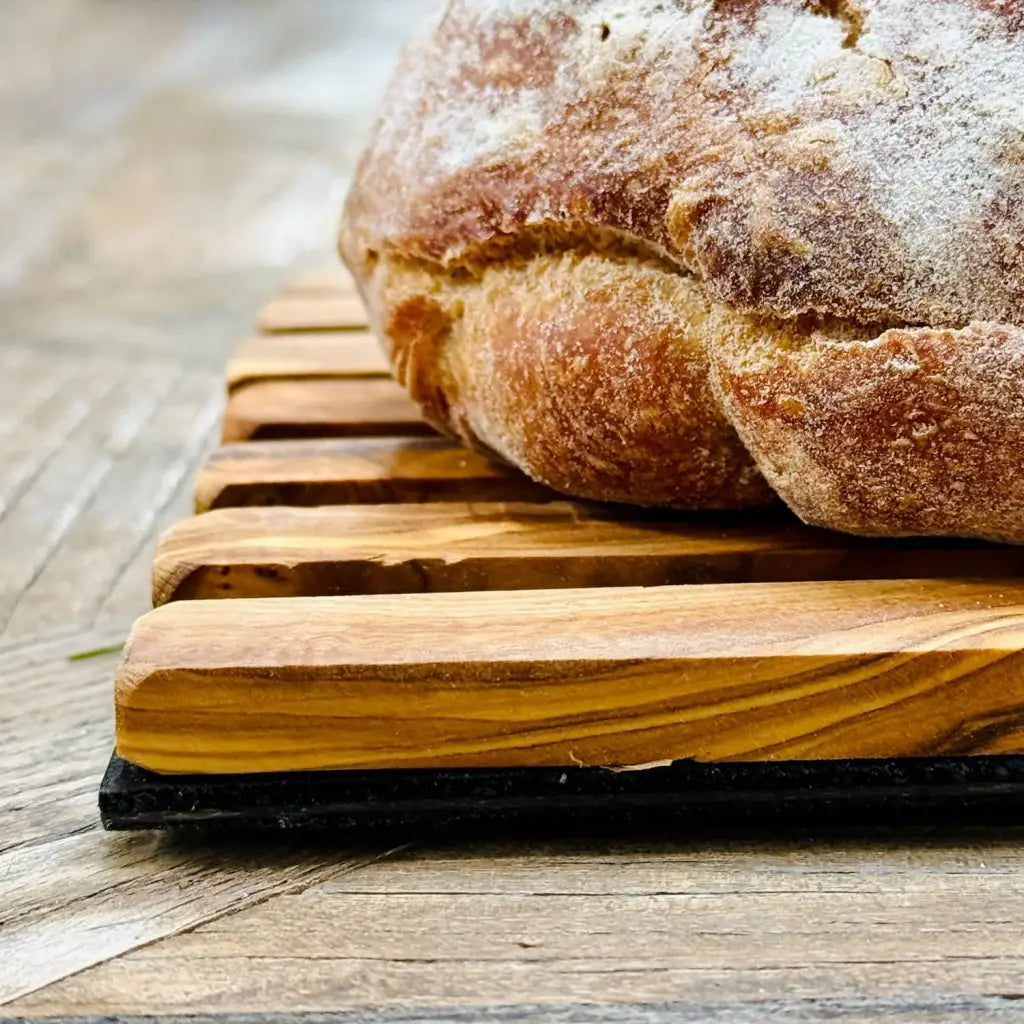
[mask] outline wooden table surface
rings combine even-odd
[[[1024,1018],[1024,830],[706,836],[419,839],[394,849],[385,844],[103,834],[98,825],[94,795],[112,743],[111,680],[117,655],[75,656],[119,642],[145,605],[156,533],[187,512],[191,479],[221,411],[223,364],[262,301],[295,266],[321,265],[329,256],[337,210],[375,96],[418,2],[171,0],[151,4],[105,0],[7,1],[0,10],[0,323],[0,1016],[116,1018],[158,1014],[249,1021],[284,1011],[311,1019],[331,1010],[352,1021],[622,1021],[1005,1020]]]

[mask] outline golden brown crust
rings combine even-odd
[[[540,225],[567,232],[601,226],[624,232],[660,248],[702,278],[711,296],[747,311],[790,316],[810,311],[852,318],[963,326],[973,320],[1024,323],[1024,258],[1007,250],[1007,216],[1020,239],[1024,62],[1016,5],[997,0],[658,0],[450,0],[440,21],[411,47],[392,84],[379,128],[360,166],[347,208],[342,248],[358,266],[368,250],[427,260],[449,267],[489,261],[493,246]]]
[[[570,253],[536,258],[524,266],[504,265],[487,272],[472,299],[466,302],[462,333],[448,355],[453,374],[461,382],[472,431],[538,480],[567,493],[588,498],[695,508],[732,508],[768,502],[773,496],[719,408],[708,381],[708,364],[698,329],[708,304],[693,282],[636,260]]]
[[[432,423],[505,458],[545,484],[578,497],[692,508],[733,508],[769,502],[774,499],[712,393],[700,329],[709,305],[693,281],[636,258],[574,252],[538,256],[528,261],[498,264],[477,278],[433,279],[421,268],[381,261],[376,292],[386,304],[385,329],[399,377],[421,401]],[[448,325],[443,338],[436,333],[438,324]]]
[[[1024,479],[1024,456],[1017,438],[1018,326],[1024,323],[1024,44],[1021,5],[1007,0],[451,0],[406,52],[346,204],[340,244],[396,357],[398,369],[432,421],[503,456],[571,494],[694,507],[763,501],[766,493],[722,418],[731,420],[770,480],[805,518],[837,528],[880,533],[956,533],[1019,539],[1024,493],[1011,487],[998,490],[977,460]],[[941,414],[938,432],[903,451],[891,398],[900,387]],[[930,376],[908,377],[882,354],[918,330]],[[592,259],[613,267],[610,302],[593,302]],[[676,283],[660,286],[657,321],[636,278],[655,272]],[[818,350],[820,326],[845,338],[803,367],[792,349]],[[722,411],[708,390],[697,336],[717,368]],[[777,415],[783,393],[806,403],[809,419]],[[718,310],[706,325],[694,310],[709,304]],[[849,439],[822,442],[823,424]],[[623,361],[633,351],[647,372]]]
[[[717,311],[715,377],[725,408],[773,488],[807,522],[855,533],[878,535],[951,534],[1020,543],[1024,541],[1024,329],[977,323],[961,330],[891,329],[875,337],[851,338],[833,325],[809,334],[795,332],[793,326]]]

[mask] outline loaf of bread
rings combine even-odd
[[[1019,0],[450,0],[406,49],[346,203],[340,245],[402,380],[434,425],[496,454],[561,492],[588,498],[695,509],[738,508],[782,499],[807,522],[872,535],[952,534],[1024,543],[1024,3]]]

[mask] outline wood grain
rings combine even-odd
[[[228,388],[232,389],[254,380],[301,378],[366,377],[390,376],[390,367],[378,340],[368,332],[360,331],[321,332],[257,335],[240,344],[229,361],[227,371]]]
[[[154,397],[137,376],[133,381],[133,400],[107,401],[103,408],[119,414],[119,451],[107,442],[110,464],[91,495],[76,502],[60,497],[60,491],[40,487],[38,500],[31,489],[9,523],[14,528],[22,515],[34,509],[37,523],[61,524],[64,528],[45,563],[37,566],[31,580],[20,592],[3,634],[4,641],[29,640],[88,626],[117,591],[128,558],[136,548],[151,556],[154,530],[183,485],[190,484],[201,449],[215,428],[221,405],[217,375],[192,372],[181,377],[162,401]],[[61,488],[82,482],[82,465],[99,466],[103,464],[82,442],[99,424],[97,415],[84,422],[80,437],[69,441],[51,472]],[[22,528],[8,535],[0,522],[0,551],[9,543],[8,566],[17,558],[18,545],[30,535]],[[135,403],[144,422],[129,434],[127,417]],[[137,596],[128,610],[132,617],[141,608],[136,576],[131,582]],[[122,611],[120,640],[126,635],[128,623]],[[167,381],[166,371],[158,367],[158,376]],[[29,560],[22,555],[21,564],[28,568]],[[172,504],[172,516],[181,506]],[[46,474],[37,483],[45,484]]]
[[[252,442],[225,445],[214,452],[198,474],[195,501],[196,512],[231,506],[372,504],[398,502],[527,500],[540,502],[557,496],[510,467],[503,466],[457,444],[440,439],[412,439],[366,438]]]
[[[1024,948],[1016,923],[1024,911],[1024,880],[1018,828],[998,834],[970,832],[954,836],[863,835],[653,840],[599,839],[551,844],[505,838],[501,843],[414,848],[346,874],[314,881],[303,891],[276,897],[129,953],[12,1004],[12,1012],[40,1015],[66,1011],[119,1017],[159,1007],[164,1013],[229,1014],[228,1024],[268,1024],[273,1013],[346,1013],[342,1021],[548,1022],[552,1024],[710,1022],[733,1023],[899,1020],[906,1023],[1018,1020]]]
[[[1024,751],[1024,584],[944,581],[850,581],[586,590],[386,595],[171,603],[144,616],[134,627],[116,683],[118,753],[157,772],[229,772],[303,769],[523,765],[633,765],[680,757],[709,761],[1004,753]]]
[[[689,583],[908,578],[931,575],[1003,578],[1024,572],[1024,550],[966,542],[925,541],[878,543],[807,528],[782,512],[730,517],[632,513],[589,504],[557,501],[544,504],[451,502],[417,505],[304,508],[287,507],[222,509],[179,522],[162,538],[154,565],[154,605],[182,599],[315,596],[341,594],[668,585]]]
[[[5,894],[0,930],[0,1003],[13,999],[58,978],[167,935],[253,905],[274,895],[296,890],[358,868],[383,852],[342,854],[334,863],[313,861],[301,846],[265,848],[261,855],[249,855],[212,844],[190,846],[158,841],[149,836],[107,837],[98,851],[98,834],[87,833],[0,855],[0,872],[18,880]],[[81,913],[46,913],[45,896],[52,891],[53,873],[63,873],[65,900],[79,902]]]
[[[219,1011],[160,1014],[161,1024],[278,1024],[281,1020],[305,1024],[423,1024],[465,1024],[469,1015],[476,1024],[517,1024],[527,1018],[532,1024],[789,1024],[796,1019],[805,1024],[841,1021],[845,1024],[875,1024],[879,1020],[907,1022],[911,1024],[961,1024],[966,1020],[995,1024],[1019,1023],[1019,996],[1014,993],[991,995],[983,993],[864,997],[809,997],[791,996],[722,1002],[698,999],[670,998],[645,1001],[596,1002],[566,1001],[538,1003],[526,995],[516,1004],[473,1002],[468,990],[464,1001],[456,1003],[403,1001],[338,1011],[332,1008],[318,1017],[316,1011]],[[110,1013],[95,1012],[82,1015],[56,1016],[46,1013],[45,1019],[60,1024],[110,1024]],[[139,1013],[117,1013],[117,1024],[151,1024],[152,1017]],[[343,992],[319,995],[331,1007],[339,1005]],[[73,981],[67,987],[55,986],[60,996],[83,990]],[[113,971],[102,974],[99,983],[108,984],[118,976]],[[254,975],[248,991],[255,991],[257,979]],[[386,981],[390,964],[379,976]],[[1007,958],[1007,973],[1016,965]],[[598,974],[619,973],[614,967]],[[48,1005],[31,999],[29,1005]],[[122,1005],[115,995],[113,1005]]]
[[[52,553],[61,549],[70,531],[88,517],[105,484],[117,479],[118,466],[130,456],[130,448],[177,382],[164,365],[138,361],[130,367],[114,371],[106,359],[85,359],[78,361],[79,381],[70,381],[58,394],[68,413],[38,427],[29,417],[22,423],[21,443],[30,459],[33,442],[39,445],[38,457],[30,460],[31,471],[19,480],[16,475],[6,503],[10,504],[0,523],[0,636],[5,636],[12,623],[22,618],[18,606],[45,573]],[[46,622],[18,621],[14,631],[22,637],[44,627]],[[89,552],[78,535],[79,550],[73,554],[65,546],[62,553],[74,563]],[[81,624],[70,600],[65,606],[65,627]],[[120,384],[125,393],[115,402],[109,393]],[[124,494],[125,503],[132,504],[131,494]],[[55,427],[56,437],[46,435]],[[63,579],[61,593],[68,587]],[[19,446],[11,446],[16,456]]]
[[[228,442],[258,439],[313,437],[436,436],[436,431],[423,421],[418,406],[401,386],[388,376],[370,379],[322,379],[253,381],[233,391],[229,397],[223,421],[222,440]]]
[[[336,294],[285,294],[271,300],[263,307],[257,324],[262,331],[269,332],[331,331],[344,329],[365,330],[367,326],[367,316],[361,299],[355,295]]]

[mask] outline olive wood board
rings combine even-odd
[[[232,773],[295,770],[525,766],[632,766],[668,760],[755,761],[1006,754],[1024,752],[1024,583],[1011,581],[862,581],[775,583],[172,602],[137,620],[116,680],[117,754],[141,767],[164,772]]]
[[[138,621],[125,651],[116,686],[117,745],[101,800],[108,828],[239,820],[253,825],[547,819],[704,813],[708,807],[837,809],[1017,807],[1024,794],[1024,689],[1024,582],[1024,552],[961,539],[871,540],[811,530],[779,507],[736,513],[687,514],[567,500],[500,462],[433,435],[389,372],[349,278],[329,273],[294,282],[263,310],[260,334],[240,344],[229,366],[223,443],[201,468],[196,485],[196,515],[165,534],[154,565],[154,610]]]
[[[453,501],[419,504],[334,506],[306,508],[288,506],[222,508],[178,522],[161,539],[154,565],[153,604],[160,605],[174,600],[453,591],[540,589],[737,582],[907,578],[929,575],[999,578],[1024,574],[1024,551],[977,543],[931,539],[879,542],[808,528],[784,511],[726,515],[689,515],[625,509],[564,500],[546,503]]]

